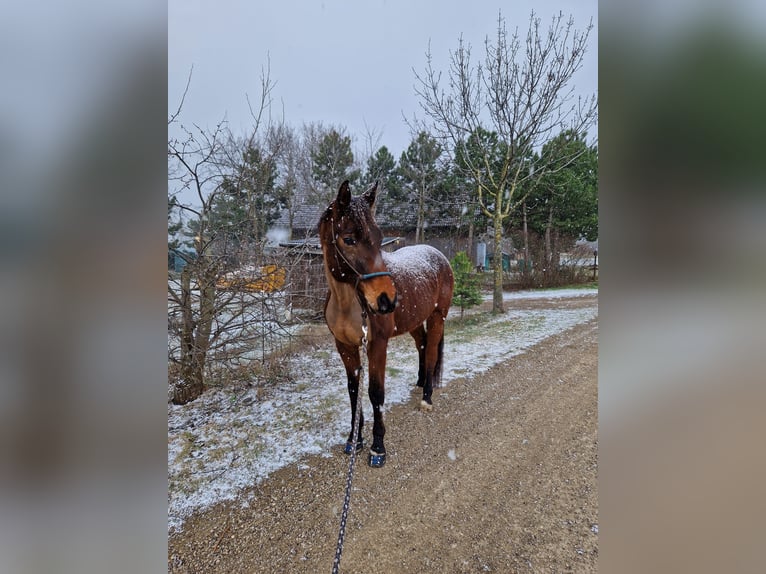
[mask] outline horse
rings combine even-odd
[[[440,251],[427,245],[408,246],[390,253],[381,251],[382,234],[374,218],[378,182],[360,196],[352,197],[348,181],[343,181],[337,195],[322,214],[318,226],[326,276],[329,288],[324,307],[324,316],[346,371],[351,411],[351,429],[344,450],[347,455],[364,448],[362,433],[364,421],[361,411],[357,437],[353,437],[361,368],[360,347],[366,344],[368,359],[369,383],[368,393],[373,412],[373,440],[368,459],[370,467],[382,467],[386,462],[385,429],[381,410],[385,396],[385,372],[388,342],[391,337],[408,333],[413,337],[419,356],[417,386],[423,388],[420,411],[433,410],[432,389],[440,385],[444,342],[444,325],[451,303],[454,286],[454,278],[450,262]]]

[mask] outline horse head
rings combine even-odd
[[[390,313],[395,309],[397,300],[396,288],[381,255],[382,234],[374,219],[377,182],[361,196],[352,197],[347,179],[341,185],[337,196],[322,215],[319,224],[319,234],[327,268],[332,278],[337,282],[353,285],[368,309],[373,313]]]

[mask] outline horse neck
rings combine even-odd
[[[337,281],[330,272],[327,252],[324,253],[324,270],[330,292],[335,304],[341,309],[345,310],[349,310],[355,307],[360,307],[357,293],[355,287],[350,284]]]

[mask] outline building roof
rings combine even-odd
[[[405,202],[393,200],[384,193],[380,196],[376,209],[375,220],[382,229],[414,229],[417,224],[417,212],[412,205]],[[323,208],[308,202],[306,195],[296,195],[294,202],[292,231],[300,234],[315,233]],[[462,224],[460,215],[443,215],[429,218],[427,222],[428,227],[456,227]],[[283,210],[274,225],[286,228],[289,227],[289,218],[287,210]]]

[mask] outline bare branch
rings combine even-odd
[[[193,71],[193,64],[190,68],[185,88],[178,106],[176,112],[172,114],[168,121],[168,125],[172,124],[180,114],[182,110],[185,99],[189,89]]]
[[[251,138],[255,137],[260,128],[264,112],[268,110],[270,112],[272,100],[271,94],[277,83],[271,81],[270,72],[270,59],[267,54],[267,60],[266,69],[261,69],[261,89],[259,106],[257,111],[254,110],[247,93],[246,98],[250,114],[254,121]]]

